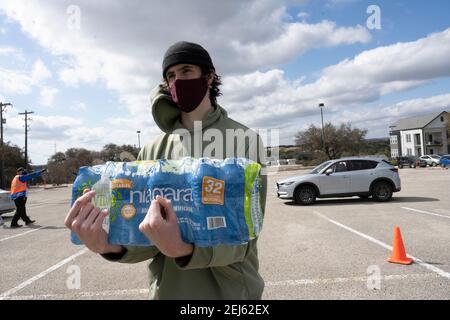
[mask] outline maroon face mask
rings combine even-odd
[[[207,91],[208,87],[207,79],[205,77],[201,77],[196,79],[186,79],[188,80],[179,79],[175,80],[170,87],[170,91],[173,101],[177,104],[181,111],[187,113],[191,112],[197,108],[203,99]]]

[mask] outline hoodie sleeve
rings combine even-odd
[[[243,261],[250,250],[256,250],[256,239],[253,239],[247,244],[235,246],[223,245],[219,245],[215,247],[201,247],[195,246],[192,255],[186,257],[176,258],[175,261],[180,270],[184,270],[205,268],[225,266]]]

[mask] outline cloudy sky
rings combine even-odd
[[[203,0],[180,1],[168,0],[97,0],[44,0],[40,1],[2,0],[0,4],[0,101],[14,104],[7,109],[4,139],[24,147],[24,121],[18,112],[32,111],[29,136],[29,156],[34,164],[43,164],[56,151],[63,151],[71,147],[83,147],[98,151],[105,143],[138,144],[137,130],[141,131],[141,144],[152,141],[160,132],[150,115],[149,92],[160,81],[162,56],[169,45],[181,39],[200,43],[210,52],[217,71],[223,78],[223,93],[218,102],[228,110],[231,117],[255,129],[280,129],[280,144],[293,144],[295,132],[306,128],[311,124],[320,125],[319,102],[325,103],[324,120],[334,123],[349,122],[354,126],[368,129],[368,138],[387,137],[390,124],[400,118],[418,114],[450,109],[450,1],[285,0],[225,1]]]

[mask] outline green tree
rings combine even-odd
[[[131,153],[136,159],[139,152],[138,148],[134,147],[130,145],[125,145],[119,146],[113,143],[105,145],[100,153],[101,157],[102,160],[107,161],[123,161],[120,157],[121,153],[125,151]]]
[[[342,124],[338,127],[334,126],[330,123],[326,123],[324,127],[324,141],[322,141],[322,128],[311,125],[307,130],[297,133],[295,139],[296,144],[301,147],[303,151],[310,152],[322,152],[330,159],[335,159],[343,156],[344,155],[359,155],[365,144],[365,137],[367,133],[367,129],[352,128],[350,123]]]
[[[10,184],[12,180],[16,174],[17,167],[23,167],[25,160],[24,155],[19,147],[15,145],[10,144],[9,142],[5,142],[3,146],[3,150],[0,150],[4,159],[4,167],[3,178],[4,185],[0,187],[1,188],[8,189],[10,188]]]

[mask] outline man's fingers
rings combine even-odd
[[[151,204],[148,210],[147,214],[144,219],[140,225],[140,229],[141,231],[145,229],[152,228],[159,224],[163,222],[163,219],[161,215],[161,209],[160,205],[157,200],[152,200]]]
[[[176,215],[173,209],[172,202],[169,200],[165,198],[161,197],[157,198],[157,200],[161,206],[161,209],[164,210],[164,211],[166,215],[165,219],[169,221],[176,221],[177,216]]]
[[[83,190],[83,195],[90,191],[90,190],[91,189],[87,188]]]
[[[64,222],[65,226],[71,229],[72,224],[75,218],[79,215],[80,211],[86,204],[90,202],[95,194],[95,193],[96,192],[92,191],[91,192],[87,191],[84,195],[77,199],[67,215]]]
[[[92,203],[88,203],[82,207],[78,215],[74,220],[72,226],[76,228],[78,227],[79,228],[83,225],[85,221],[88,217],[94,206]]]
[[[84,223],[86,227],[90,227],[94,222],[101,210],[97,207],[94,207],[90,212],[86,219]]]
[[[96,230],[98,230],[103,227],[102,226],[104,220],[108,215],[108,210],[106,209],[104,209],[100,211],[96,217],[95,221],[93,223],[93,228]]]

